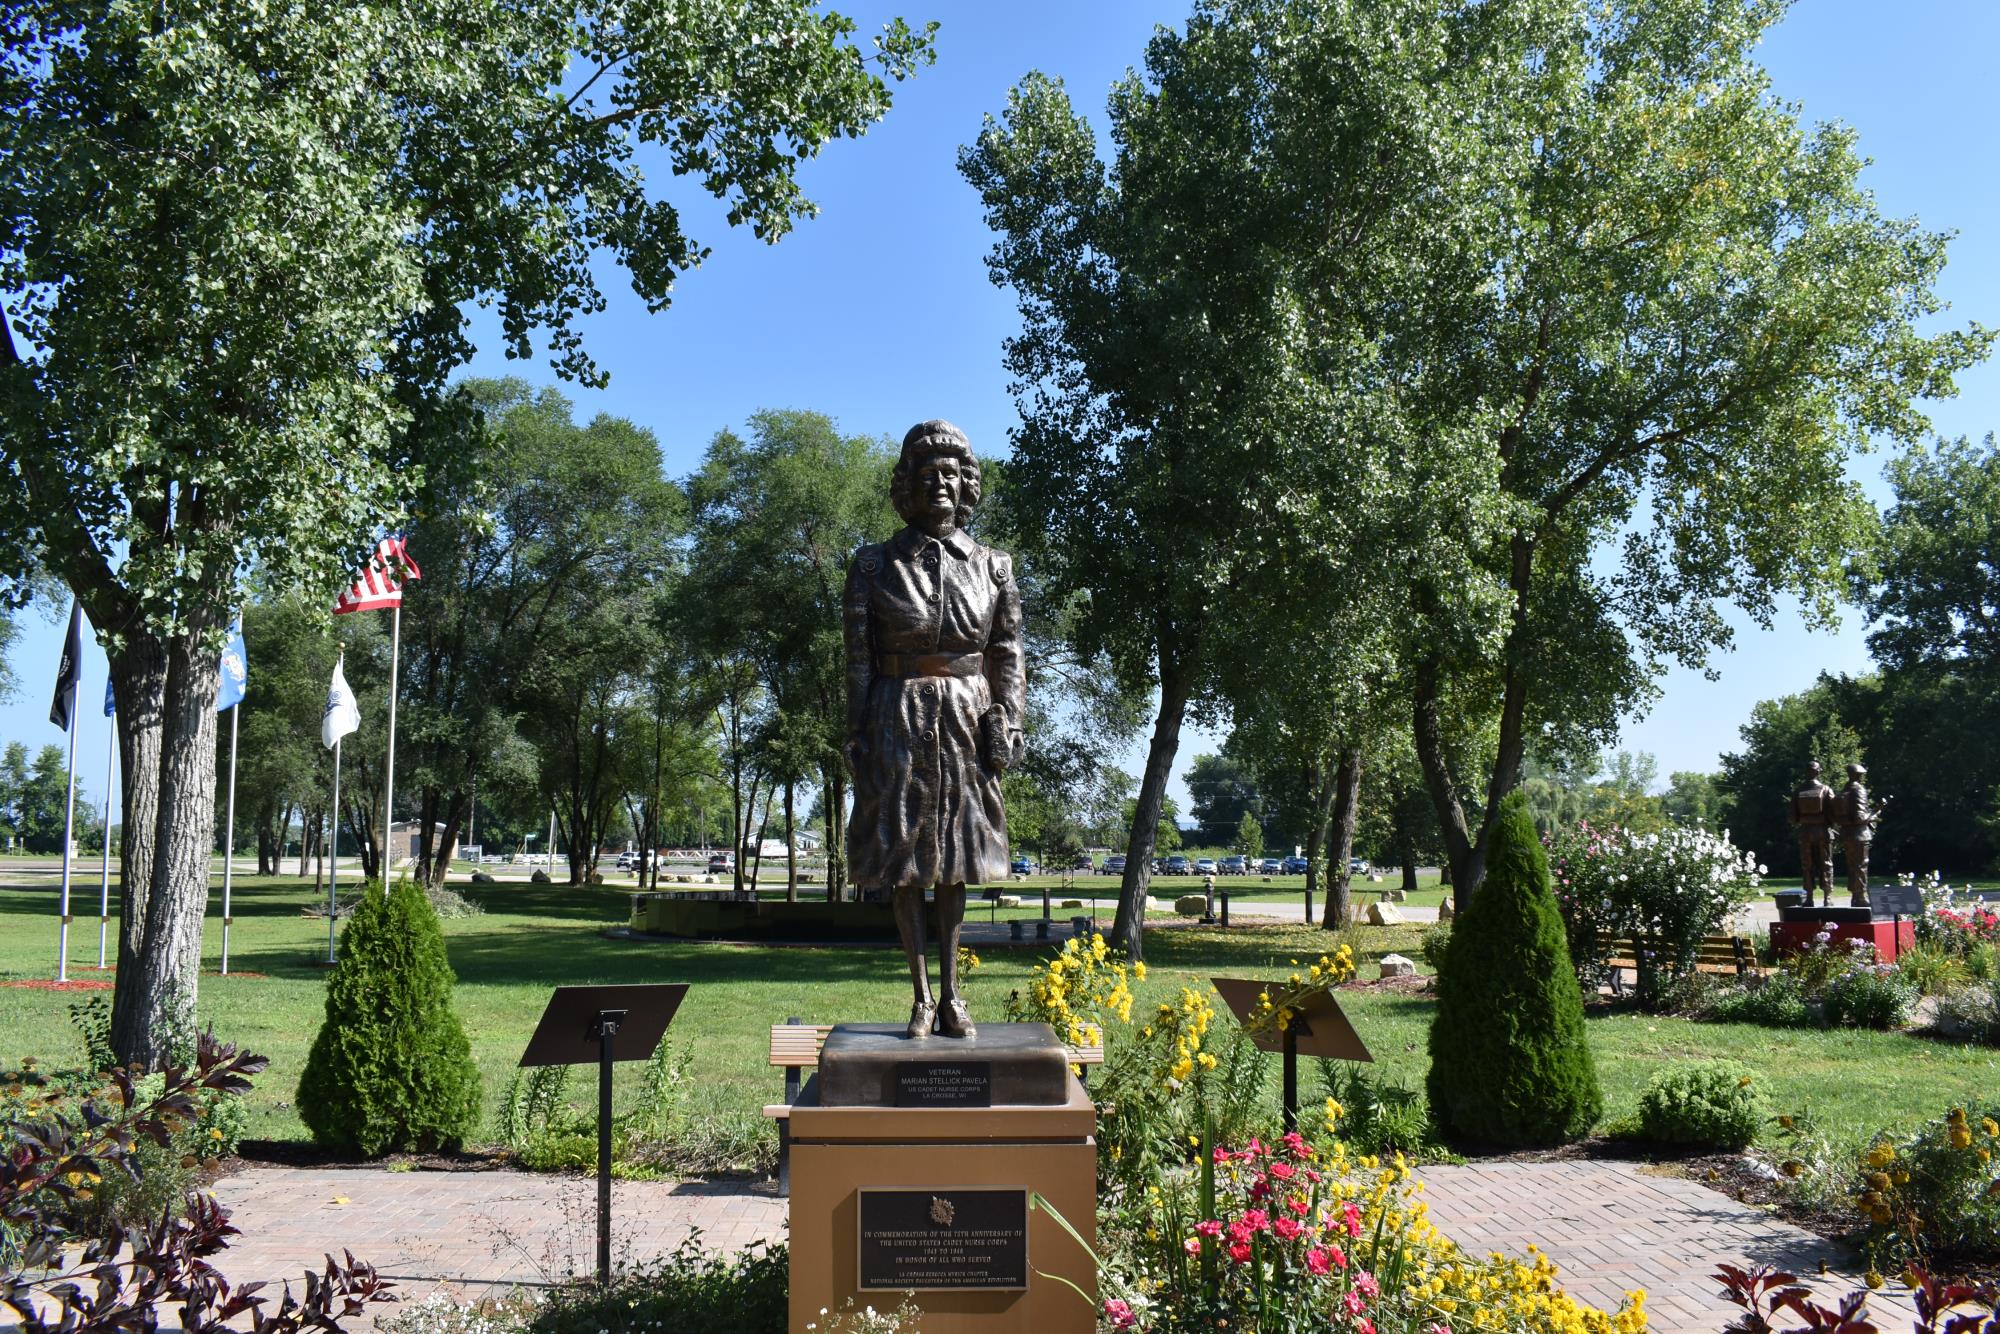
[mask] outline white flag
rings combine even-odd
[[[330,749],[343,737],[359,729],[360,716],[354,696],[345,679],[343,659],[336,662],[323,715],[322,730],[323,745]]]

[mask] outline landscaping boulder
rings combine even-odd
[[[1390,978],[1414,976],[1416,972],[1415,962],[1407,957],[1393,952],[1381,957],[1379,977],[1386,979]]]
[[[482,871],[474,871],[471,876],[471,882],[477,884],[486,884],[488,885],[496,883],[495,877]]]
[[[549,876],[544,870],[538,869],[531,874],[531,882],[537,884],[547,884],[552,883]]]
[[[1079,909],[1085,906],[1081,899],[1071,898],[1061,900],[1058,905],[1061,909]]]
[[[1370,924],[1383,926],[1402,924],[1407,920],[1392,904],[1384,902],[1375,902],[1367,906],[1367,920]]]
[[[1200,917],[1207,911],[1207,901],[1204,895],[1188,895],[1175,899],[1173,906],[1175,912],[1180,915]]]
[[[1002,908],[1018,908],[1023,905],[1021,898],[1017,895],[1002,894],[997,899],[997,907]]]
[[[1437,920],[1441,923],[1451,922],[1455,916],[1455,908],[1452,899],[1448,894],[1439,905]]]

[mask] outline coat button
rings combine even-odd
[[[923,734],[923,740],[930,741],[934,740],[934,731],[930,729],[926,729]]]
[[[938,603],[940,600],[940,595],[934,592],[929,595],[928,600],[934,604]]]

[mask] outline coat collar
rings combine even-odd
[[[900,554],[907,556],[917,554],[932,539],[920,529],[912,525],[904,527],[895,540]],[[970,558],[978,545],[961,529],[955,529],[951,535],[941,540],[941,545],[960,559]]]

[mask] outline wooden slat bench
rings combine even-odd
[[[789,1195],[789,1117],[802,1089],[803,1071],[817,1066],[820,1051],[833,1025],[804,1023],[795,1016],[783,1023],[771,1025],[769,1065],[785,1070],[785,1102],[764,1106],[762,1115],[777,1122],[780,1142],[778,1169],[779,1190],[782,1194]],[[1102,1031],[1092,1026],[1088,1029],[1095,1038],[1094,1043],[1069,1047],[1071,1064],[1080,1068],[1085,1079],[1089,1068],[1104,1063]]]
[[[1733,933],[1704,936],[1695,956],[1694,969],[1697,973],[1732,974],[1742,977],[1761,976],[1762,969],[1750,939]],[[1612,940],[1606,961],[1614,994],[1622,997],[1626,992],[1621,975],[1624,970],[1631,970],[1636,981],[1641,965],[1640,948],[1650,943],[1628,937]]]

